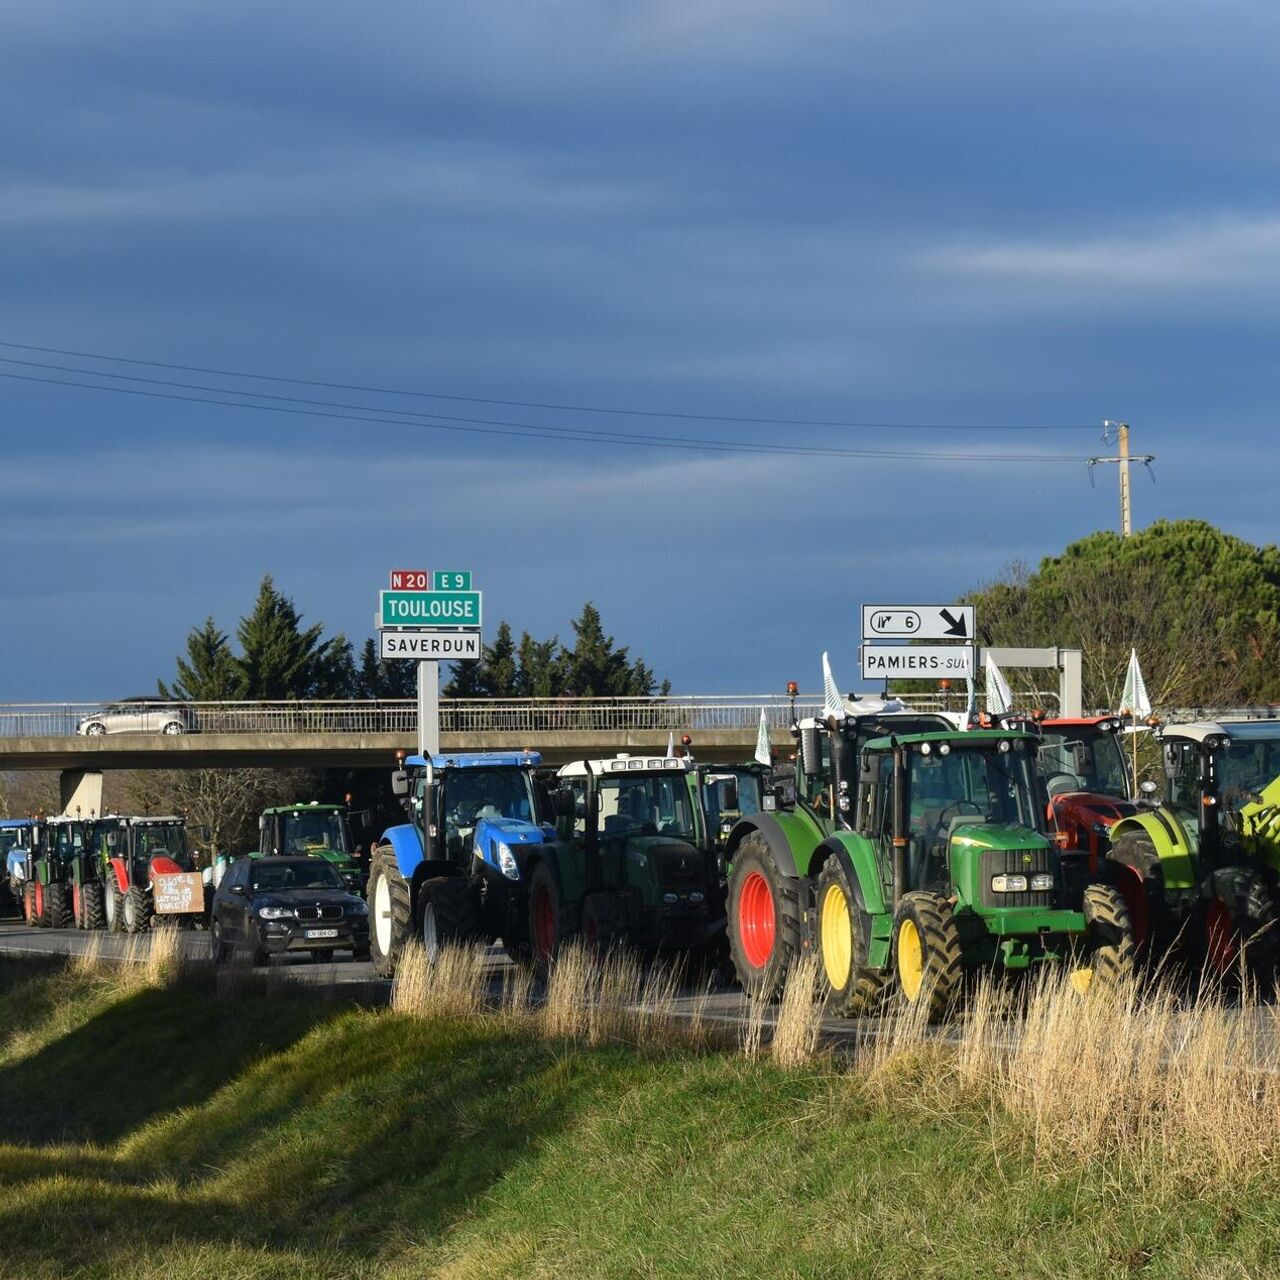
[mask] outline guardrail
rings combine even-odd
[[[416,702],[412,700],[237,702],[204,703],[152,702],[25,703],[0,705],[0,737],[72,737],[100,723],[106,732],[164,733],[166,726],[182,726],[172,732],[234,734],[401,734],[411,737],[416,731]],[[762,708],[771,731],[785,731],[791,723],[791,702],[786,696],[770,695],[675,695],[646,698],[560,698],[440,700],[441,731],[467,734],[491,731],[538,733],[585,731],[664,731],[695,736],[701,731],[756,728]],[[949,700],[936,696],[911,698],[911,705],[919,710],[960,709],[962,701],[954,695]],[[803,717],[821,714],[822,696],[808,693],[796,699],[796,712]]]

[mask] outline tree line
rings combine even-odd
[[[402,660],[381,661],[375,638],[366,638],[358,653],[343,633],[326,636],[323,623],[306,624],[295,605],[267,574],[262,581],[253,607],[235,626],[235,641],[210,617],[189,632],[172,681],[158,681],[159,696],[167,700],[204,702],[411,698],[416,693],[416,663]],[[605,631],[599,610],[589,600],[571,623],[573,643],[564,645],[557,634],[542,641],[523,630],[518,642],[509,623],[503,620],[478,661],[454,664],[443,694],[450,697],[650,696],[670,692],[669,680],[659,682],[653,670]]]

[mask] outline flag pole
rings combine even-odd
[[[1132,730],[1133,746],[1132,750],[1133,760],[1132,790],[1131,795],[1136,798],[1139,794],[1138,785],[1138,754],[1137,731],[1137,714],[1135,709],[1132,714]]]

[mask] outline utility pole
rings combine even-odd
[[[1092,468],[1099,464],[1117,464],[1119,469],[1121,532],[1124,538],[1132,535],[1132,517],[1130,483],[1130,463],[1135,461],[1148,465],[1155,460],[1155,455],[1130,455],[1129,424],[1104,420],[1103,442],[1107,444],[1117,441],[1119,450],[1118,455],[1105,457],[1101,456],[1091,457],[1088,461],[1092,481]]]

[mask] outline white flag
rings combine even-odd
[[[845,715],[844,702],[833,675],[829,660],[828,652],[824,651],[822,657],[824,700],[824,717],[834,717],[838,720],[843,720]]]
[[[997,664],[988,653],[985,657],[985,692],[987,713],[992,716],[1006,714],[1013,710],[1013,696],[1009,685]]]
[[[666,751],[666,757],[670,758],[674,756],[674,733],[670,731]]]
[[[772,761],[769,733],[765,711],[762,706],[761,710],[754,759],[759,763],[766,766],[770,765]]]
[[[1131,651],[1131,657],[1121,698],[1121,710],[1134,718],[1145,718],[1151,716],[1152,708],[1134,647]]]
[[[976,695],[976,689],[972,679],[966,676],[965,680],[967,691],[966,708],[960,715],[958,726],[961,731],[967,731],[971,729],[977,720]]]

